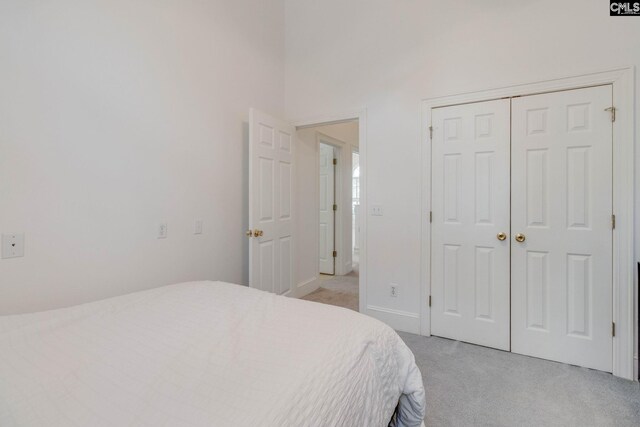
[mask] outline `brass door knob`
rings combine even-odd
[[[261,230],[256,229],[255,231],[254,229],[254,237],[259,237],[263,236],[263,231]]]
[[[253,237],[253,231],[251,230],[247,230],[249,231],[245,231],[247,232],[245,233],[247,237],[251,237],[249,238]]]
[[[515,240],[520,243],[524,242],[526,239],[525,235],[521,233],[517,233],[515,237]]]
[[[501,232],[497,234],[497,239],[501,241],[502,241],[506,240],[507,236],[504,232]]]

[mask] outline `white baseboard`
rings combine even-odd
[[[344,266],[343,273],[344,271],[343,275],[346,275],[352,272],[353,270],[353,263],[351,262],[346,262]]]
[[[415,313],[368,305],[366,314],[379,320],[387,324],[396,330],[416,334],[420,334],[420,319],[419,314]]]
[[[301,298],[313,292],[319,288],[319,282],[318,277],[313,277],[300,283],[296,287],[296,291],[295,295],[297,298]]]

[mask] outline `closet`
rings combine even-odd
[[[431,244],[431,334],[533,356],[612,372],[612,222],[613,182],[612,155],[611,84],[592,87],[436,108],[432,109],[431,180],[432,213]]]

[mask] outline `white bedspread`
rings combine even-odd
[[[421,377],[411,352],[392,329],[378,321],[348,310],[274,295],[236,285],[218,282],[195,282],[164,287],[64,309],[32,314],[0,317],[0,426],[9,426],[305,426],[387,426],[401,397],[396,426],[420,426],[424,414],[424,391]]]

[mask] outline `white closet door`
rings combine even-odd
[[[506,350],[509,345],[509,137],[510,100],[493,101],[433,109],[432,114],[433,138],[432,143],[432,207],[433,213],[432,232],[431,333],[435,335]],[[507,240],[498,240],[499,233],[505,233]]]
[[[334,164],[335,152],[334,147],[326,144],[320,143],[320,180],[319,220],[320,224],[319,229],[319,271],[323,274],[335,275],[335,259],[333,256],[335,245],[335,214],[333,208],[335,201],[335,168]]]
[[[519,353],[611,372],[612,366],[612,126],[610,113],[604,110],[612,105],[612,86],[590,88],[514,98],[512,107],[512,351]],[[513,239],[519,233],[525,236],[524,242],[519,243]]]
[[[293,217],[292,212],[293,200],[293,172],[294,128],[287,123],[252,108],[250,115],[250,139],[249,154],[250,158],[249,175],[249,222],[251,233],[249,249],[250,279],[250,286],[262,290],[282,294],[290,292],[292,288],[293,272]]]

